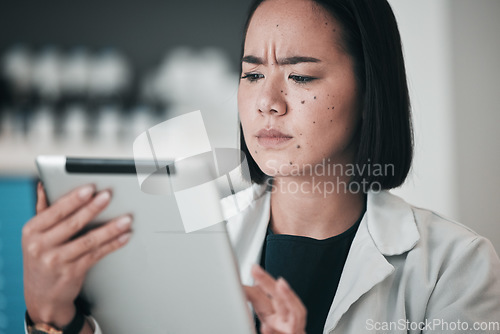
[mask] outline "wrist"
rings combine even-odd
[[[62,328],[70,323],[76,314],[77,310],[74,304],[73,304],[62,307],[52,308],[45,307],[39,312],[33,312],[28,309],[28,314],[31,320],[35,324],[47,324],[53,326],[57,328]]]
[[[66,307],[62,308],[61,308],[56,312],[53,315],[50,323],[54,325],[54,326],[58,328],[62,328],[68,325],[72,320],[75,316],[77,312],[76,305],[72,304]]]

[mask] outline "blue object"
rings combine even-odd
[[[0,177],[0,333],[24,333],[24,319],[25,305],[23,293],[23,282],[21,236],[22,226],[35,214],[36,194],[36,182],[34,178],[10,177]]]

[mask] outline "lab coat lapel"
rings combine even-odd
[[[377,284],[394,272],[394,268],[379,251],[369,234],[367,226],[367,217],[365,216],[361,222],[352,244],[345,264],[334,300],[325,324],[326,334],[335,328],[340,319],[347,311],[352,304],[357,301],[360,297],[371,289]]]
[[[228,220],[227,227],[240,268],[240,276],[241,280],[244,285],[253,285],[253,278],[251,274],[251,268],[253,264],[259,264],[270,215],[270,192],[266,191],[266,186],[263,186],[254,184],[251,188],[236,194],[236,202],[241,203],[251,203],[248,205],[238,207],[245,207],[243,210]],[[233,208],[235,202],[226,198],[222,202],[224,212],[236,213]]]
[[[420,237],[415,222],[411,207],[401,199],[387,192],[374,193],[369,192],[367,202],[367,209],[352,244],[343,270],[336,294],[325,324],[325,333],[330,333],[337,325],[341,318],[357,300],[393,273],[396,269],[387,261],[386,256],[397,255],[412,249]]]

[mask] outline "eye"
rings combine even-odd
[[[264,78],[264,75],[259,73],[245,73],[241,78],[241,79],[245,79],[249,81],[250,82],[254,82],[262,78]]]
[[[294,75],[290,75],[289,78],[290,79],[294,80],[296,83],[303,84],[310,82],[316,79],[316,78],[308,76]]]

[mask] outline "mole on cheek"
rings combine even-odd
[[[314,124],[317,122],[313,121],[313,125]]]
[[[316,96],[314,96],[314,99],[316,99]]]
[[[300,147],[300,145],[295,146],[297,147],[298,150]]]
[[[281,93],[283,93],[283,90],[281,90]]]
[[[291,161],[288,163],[291,165],[294,163]]]
[[[329,121],[332,122],[332,120]]]
[[[302,99],[301,104],[304,104],[306,102],[303,100]]]
[[[255,154],[259,153],[256,151],[258,150],[253,151],[255,152]]]

